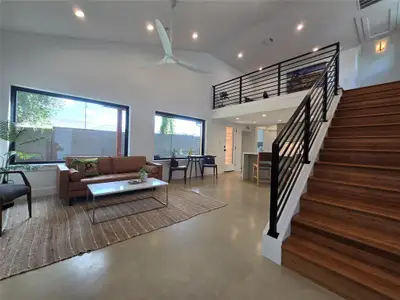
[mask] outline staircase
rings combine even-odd
[[[308,180],[307,191],[300,200],[300,212],[292,219],[291,236],[284,242],[282,252],[282,264],[287,267],[305,276],[347,299],[367,300],[372,299],[400,299],[400,82],[393,82],[344,92],[331,124],[312,177]]]

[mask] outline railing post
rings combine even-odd
[[[335,60],[335,95],[338,95],[339,79],[339,65],[340,47],[340,43],[337,43],[336,46],[336,50],[337,56]]]
[[[323,92],[323,103],[322,110],[323,108],[322,116],[322,120],[323,122],[327,122],[327,109],[328,91],[328,73],[325,73],[324,77]]]
[[[215,86],[212,86],[213,94],[213,108],[214,110],[216,106],[215,101],[216,100],[215,93]]]
[[[310,127],[311,119],[310,121],[311,115],[311,96],[310,94],[307,98],[305,106],[304,126],[304,136],[303,145],[304,143],[303,161],[306,165],[310,163],[309,158],[310,137]]]
[[[270,213],[269,226],[268,235],[274,238],[278,237],[277,227],[278,207],[278,192],[279,170],[279,143],[275,141],[272,145],[271,177],[270,192]]]
[[[281,63],[279,63],[278,66],[278,88],[277,95],[280,96],[281,92]]]
[[[241,75],[239,82],[239,104],[243,103],[242,102],[242,77]]]

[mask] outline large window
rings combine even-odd
[[[75,97],[13,86],[11,90],[11,126],[15,126],[15,131],[19,134],[14,143],[12,140],[10,146],[17,153],[12,163],[39,163],[62,162],[68,156],[106,156],[127,155],[128,149],[128,131],[129,111],[127,106],[118,105]]]
[[[156,112],[155,117],[155,126],[154,130],[155,136],[155,152],[154,159],[167,159],[174,155],[178,158],[186,158],[189,154],[198,155],[204,154],[204,139],[205,121],[200,119],[160,112]]]

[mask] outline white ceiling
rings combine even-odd
[[[358,11],[356,0],[245,0],[238,1],[223,0],[184,0],[177,3],[173,18],[173,48],[208,52],[229,64],[245,72],[256,69],[261,65],[265,66],[311,50],[314,46],[321,46],[340,41],[344,49],[356,46],[360,41],[355,24],[355,18],[359,19],[367,12],[373,15],[376,25],[381,27],[382,21],[373,11],[378,7],[388,5],[399,0],[385,0],[362,11]],[[1,27],[5,29],[72,37],[97,39],[144,45],[160,45],[156,32],[150,34],[145,30],[146,22],[159,18],[165,26],[169,26],[171,12],[168,0],[146,0],[106,1],[102,0],[80,1],[34,1],[3,0],[0,5],[1,15]],[[87,15],[85,21],[78,21],[72,13],[72,5],[79,5]],[[299,22],[304,22],[305,28],[299,33],[294,29]],[[199,32],[199,40],[195,42],[191,39],[192,31]],[[273,38],[274,42],[266,47],[262,42],[268,38]],[[244,51],[244,57],[241,61],[235,57],[239,51]],[[397,12],[395,26],[397,26]]]

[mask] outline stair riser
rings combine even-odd
[[[394,153],[386,152],[385,153],[379,152],[358,152],[357,150],[351,151],[339,151],[321,150],[319,159],[320,161],[331,162],[346,163],[357,164],[372,165],[389,166],[400,167],[400,153],[392,152]]]
[[[393,114],[391,115],[374,116],[364,117],[360,117],[338,118],[334,118],[332,121],[332,125],[335,126],[345,126],[354,125],[375,124],[396,123],[400,123],[400,114]]]
[[[396,113],[400,112],[400,104],[398,105],[380,106],[367,108],[369,107],[362,108],[346,110],[338,109],[336,110],[335,115],[337,117],[348,117],[365,115],[381,113]]]
[[[391,149],[396,150],[400,150],[400,137],[398,138],[353,138],[349,137],[347,138],[339,138],[331,139],[327,138],[324,142],[324,148],[345,149],[385,149],[389,150]]]
[[[308,182],[307,188],[307,192],[311,194],[317,194],[334,195],[338,197],[345,197],[350,200],[353,199],[364,199],[367,201],[377,201],[386,207],[390,207],[394,205],[397,207],[400,200],[400,196],[399,193],[369,188],[353,186],[346,185],[330,182],[326,182],[314,180],[311,177]]]
[[[395,135],[400,133],[400,125],[390,125],[386,126],[376,126],[354,127],[330,127],[328,131],[328,136],[331,137],[354,136],[380,136]]]
[[[340,207],[314,201],[310,201],[305,199],[301,199],[300,206],[300,210],[314,215],[321,216],[325,216],[339,221],[343,224],[351,223],[352,224],[356,224],[361,227],[368,228],[372,230],[376,230],[380,228],[386,232],[391,232],[392,234],[400,236],[400,228],[395,220],[391,219],[364,213],[362,212]],[[338,204],[346,204],[345,201],[338,200]]]
[[[301,237],[303,239],[311,240],[317,244],[323,245],[327,247],[350,257],[383,269],[396,274],[400,275],[400,261],[393,260],[388,256],[382,254],[382,252],[367,246],[357,247],[358,245],[353,241],[348,241],[341,238],[335,238],[335,236],[327,234],[318,230],[313,230],[307,227],[303,227],[296,223],[293,223],[291,229],[291,234]]]
[[[398,171],[385,170],[369,169],[353,167],[347,167],[326,165],[322,165],[316,164],[314,171],[314,176],[319,178],[340,181],[363,184],[377,185],[388,188],[393,188],[398,189],[400,186],[400,177]]]
[[[367,95],[373,93],[380,92],[384,92],[392,90],[400,89],[400,82],[390,82],[392,83],[388,83],[380,85],[371,86],[363,88],[353,90],[349,90],[345,91],[345,95],[346,97],[350,97],[358,95]]]
[[[355,300],[378,299],[384,300],[389,299],[380,294],[357,283],[345,277],[335,273],[324,267],[311,262],[308,260],[296,254],[283,249],[282,254],[282,265],[321,285],[335,293],[347,299]]]
[[[342,97],[340,101],[339,106],[350,106],[354,105],[357,107],[364,105],[370,105],[387,103],[388,104],[392,104],[399,103],[400,101],[400,92],[397,91],[395,92],[379,93],[362,96],[352,97],[350,98]]]

